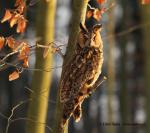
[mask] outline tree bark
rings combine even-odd
[[[146,24],[148,25],[144,27],[143,30],[143,38],[144,52],[145,56],[144,54],[145,60],[144,58],[145,64],[144,70],[145,72],[145,86],[146,102],[146,117],[147,115],[146,120],[147,118],[146,123],[146,131],[144,132],[148,132],[146,133],[150,132],[150,108],[149,104],[150,100],[150,44],[149,46],[150,42],[150,5],[146,4],[148,5],[143,5],[141,10],[142,12],[141,17],[142,15],[142,21],[145,25]]]
[[[42,71],[35,71],[33,74],[32,85],[32,89],[34,93],[31,94],[32,101],[29,103],[28,114],[28,118],[38,122],[32,123],[34,122],[28,122],[27,125],[27,133],[45,133],[45,124],[39,124],[42,123],[46,123],[47,110],[48,106],[48,100],[50,88],[51,79],[52,75],[52,71],[48,72]],[[43,45],[47,45],[49,43],[53,41],[54,35],[54,28],[55,12],[56,0],[52,0],[48,1],[44,0],[42,0],[38,3],[39,5],[37,13],[37,18],[36,27],[37,37],[41,37],[40,38],[39,44]],[[36,59],[35,68],[41,69],[47,69],[51,67],[52,65],[52,53],[48,53],[47,57],[45,58],[43,58],[43,50],[40,48],[36,48]]]
[[[113,118],[113,111],[112,102],[114,94],[115,84],[115,64],[114,60],[113,51],[115,46],[114,45],[114,37],[111,37],[110,39],[109,37],[108,44],[109,42],[108,47],[108,52],[107,50],[108,58],[107,68],[108,74],[107,86],[108,90],[107,89],[108,97],[108,122],[112,123],[113,121],[114,123]],[[113,11],[112,11],[108,13],[109,17],[109,22],[107,28],[109,32],[109,34],[114,34],[114,24]],[[109,133],[115,133],[115,126],[108,126],[107,131]],[[116,1],[114,0],[111,1],[112,3]]]
[[[130,102],[130,96],[129,91],[127,85],[127,73],[126,66],[127,58],[126,47],[127,39],[124,35],[124,37],[118,38],[118,42],[120,42],[119,44],[121,53],[120,58],[120,69],[119,73],[120,85],[120,98],[119,96],[120,104],[120,123],[121,121],[120,131],[121,133],[125,133],[130,132],[131,128],[132,127],[129,127],[123,126],[123,123],[128,123],[128,122],[130,123],[131,121],[130,116],[130,112],[131,108],[129,102],[130,104],[129,100]],[[121,30],[124,30],[124,27],[127,27],[127,23],[125,22],[129,21],[129,16],[127,15],[128,11],[128,2],[126,1],[121,1],[121,3],[123,10],[123,18],[121,22]]]
[[[72,13],[71,26],[69,38],[68,45],[66,51],[66,53],[64,59],[63,65],[64,66],[65,66],[65,65],[72,56],[74,52],[74,47],[76,43],[79,31],[79,26],[80,22],[84,23],[85,21],[86,7],[87,9],[88,0],[73,0],[72,5],[73,3],[72,9]],[[60,102],[59,96],[59,92],[58,90],[57,100],[56,111],[54,125],[53,129],[54,133],[67,133],[68,131],[68,124],[63,128],[62,129],[60,124],[62,119],[62,104]],[[62,70],[62,75],[64,70],[63,69],[64,67],[63,67]],[[61,79],[60,80],[61,82]]]

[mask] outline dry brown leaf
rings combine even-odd
[[[28,43],[23,42],[24,44],[21,50],[20,49],[20,54],[18,56],[19,60],[23,60],[29,56],[30,49],[28,45],[26,44]]]
[[[86,15],[87,19],[92,17],[98,21],[100,20],[104,9],[101,9],[101,10],[97,8],[93,8],[91,9],[88,11],[87,11]]]
[[[5,14],[2,20],[1,19],[1,23],[3,23],[11,19],[12,15],[10,11],[11,10],[6,9]]]
[[[23,67],[27,67],[25,68],[29,67],[29,65],[28,58],[25,58],[23,61]]]
[[[19,72],[17,71],[15,71],[9,75],[9,81],[12,81],[19,78]]]
[[[4,45],[5,39],[4,37],[0,37],[0,51],[2,49]]]
[[[142,0],[142,4],[150,4],[150,0]]]
[[[19,51],[21,49],[23,49],[21,48],[25,45],[24,44],[21,40],[21,43],[20,41],[16,41],[15,44],[13,51]]]
[[[56,53],[56,52],[60,51],[60,48],[56,47],[52,47],[52,53]]]
[[[102,4],[107,1],[105,0],[98,0],[96,1],[100,4]]]
[[[20,14],[16,13],[18,14],[14,14],[10,20],[10,25],[11,29],[15,24],[17,24],[18,19],[20,18]]]
[[[50,47],[46,47],[44,50],[43,54],[43,58],[46,58],[47,57],[49,52],[50,52]]]
[[[12,49],[16,48],[15,47],[16,42],[14,38],[10,37],[9,37],[7,38],[6,39],[6,44]]]
[[[22,4],[23,2],[24,4],[24,0],[16,0],[15,4],[15,8],[16,7]]]
[[[98,22],[101,18],[102,14],[101,10],[97,9],[96,8],[93,16]]]
[[[17,30],[16,29],[17,33],[23,33],[25,31],[26,25],[26,20],[24,18],[20,18],[18,21]]]
[[[24,2],[18,6],[17,11],[20,13],[18,14],[22,14],[24,12],[26,5]]]

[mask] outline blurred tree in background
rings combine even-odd
[[[32,120],[43,123],[46,123],[48,106],[48,99],[50,91],[50,86],[52,75],[52,70],[49,70],[49,72],[47,71],[36,71],[33,73],[32,84],[32,91],[35,92],[31,94],[31,98],[32,100],[29,104],[28,111],[28,115],[26,116],[30,119],[34,119]],[[49,43],[54,41],[54,35],[55,19],[56,1],[54,0],[49,1],[49,2],[41,0],[38,4],[36,26],[36,33],[37,38],[40,38],[38,42],[39,44],[44,45],[49,45],[51,44]],[[36,48],[36,56],[35,69],[39,69],[43,70],[52,67],[52,53],[49,52],[45,59],[44,57],[43,59],[43,53],[44,51],[38,48]],[[31,122],[28,121],[27,124],[27,133],[44,133],[45,131],[45,125]]]
[[[141,9],[142,23],[146,24],[146,25],[143,29],[143,37],[144,57],[145,57],[144,60],[145,68],[144,66],[145,71],[144,69],[145,79],[145,88],[146,104],[146,116],[147,114],[146,121],[146,131],[147,133],[150,132],[150,108],[149,104],[150,98],[150,80],[149,82],[150,78],[150,29],[149,31],[150,27],[150,5],[144,5]]]
[[[127,122],[131,121],[129,119],[130,111],[129,113],[130,108],[129,99],[128,90],[129,92],[127,85],[127,50],[126,52],[127,46],[127,36],[124,36],[120,38],[119,37],[118,41],[121,54],[120,57],[120,68],[119,72],[120,84],[120,99],[119,97],[120,103],[120,119],[121,123]],[[120,31],[122,31],[126,29],[126,27],[128,27],[129,23],[128,25],[129,16],[127,12],[129,4],[125,1],[121,1],[121,5],[123,9],[123,18],[120,22]],[[120,132],[125,133],[129,131],[130,129],[130,127],[122,126],[120,128]]]
[[[110,38],[108,38],[108,47],[107,51],[106,51],[108,55],[107,70],[108,79],[107,82],[107,88],[108,104],[108,122],[115,122],[113,115],[114,114],[113,105],[113,100],[115,96],[114,94],[115,92],[115,81],[116,83],[115,75],[116,77],[115,72],[115,60],[113,55],[114,55],[115,44],[114,39],[116,38],[112,37]],[[109,34],[114,34],[115,22],[114,24],[113,10],[115,9],[111,9],[111,13],[109,10],[108,14],[109,20],[111,23],[107,22],[107,28],[106,26],[108,33]],[[106,131],[106,132],[111,133],[115,133],[116,131],[116,127],[114,126],[109,126]],[[115,3],[115,0],[111,0],[113,1],[109,1],[110,5],[112,4],[110,3]]]

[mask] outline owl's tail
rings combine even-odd
[[[73,99],[71,100],[70,100],[64,103],[63,106],[63,116],[61,124],[61,125],[63,128],[65,124],[66,126],[66,124],[72,115],[77,123],[80,119],[82,114],[81,105],[81,101],[80,103],[77,99]]]
[[[75,122],[79,122],[82,116],[82,111],[81,104],[79,104],[76,108],[73,113],[73,117],[75,121]]]

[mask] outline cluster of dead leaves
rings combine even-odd
[[[111,3],[108,8],[106,8],[103,6],[104,2],[105,4],[107,0],[97,0],[97,1],[101,6],[100,10],[99,8],[94,8],[90,7],[90,8],[87,12],[86,17],[88,18],[92,17],[98,21],[101,20],[103,14],[107,12],[109,10],[114,6],[114,3]]]
[[[46,58],[50,52],[53,53],[57,53],[62,54],[61,51],[63,49],[59,48],[62,46],[59,47],[58,45],[57,47],[52,45],[45,47],[44,50],[43,54],[43,58]]]
[[[10,53],[17,53],[17,60],[18,62],[22,62],[20,67],[25,68],[29,67],[28,60],[30,52],[30,48],[28,44],[26,42],[20,41],[20,42],[16,40],[12,37],[6,37],[8,38],[0,37],[0,50],[6,46],[8,46],[10,48],[11,52],[5,56],[10,55],[12,54]],[[9,76],[9,80],[11,81],[16,79],[19,78],[20,71],[16,69],[13,73],[12,72]],[[4,62],[5,64],[5,59]]]
[[[9,81],[12,81],[19,78],[19,72],[20,71],[16,70],[10,74],[9,77]]]
[[[91,9],[87,11],[86,17],[87,19],[92,17],[98,21],[101,19],[102,15],[105,11],[105,8],[101,9],[101,10],[97,8],[89,8]]]
[[[14,10],[8,9],[6,9],[4,16],[1,21],[1,23],[3,23],[7,21],[8,21],[11,28],[15,25],[17,25],[16,32],[19,33],[23,33],[25,30],[27,24],[27,20],[24,18],[24,14],[23,16],[26,6],[26,5],[24,1],[25,0],[16,0],[15,7],[15,9]]]
[[[103,7],[102,5],[107,1],[105,0],[97,0],[97,2],[101,5],[101,9],[97,8],[90,7],[90,6],[89,4],[89,9],[86,14],[86,17],[87,19],[92,17],[98,21],[102,18],[102,14],[106,12],[108,9]],[[109,6],[109,8],[110,8],[110,7]]]
[[[144,4],[150,4],[150,0],[142,0],[141,3]]]
[[[7,66],[8,64],[7,62],[6,64],[7,58],[8,57],[10,57],[14,55],[15,54],[17,56],[15,60],[16,60],[19,65],[20,68],[24,68],[29,67],[28,62],[28,60],[30,52],[30,48],[28,44],[26,42],[20,41],[15,40],[13,37],[0,37],[0,53],[5,47],[5,46],[9,47],[10,51],[9,53],[5,54],[4,59],[3,57],[0,61],[0,63]],[[11,28],[15,26],[16,24],[16,32],[19,33],[23,33],[25,31],[27,23],[27,21],[24,17],[24,13],[26,8],[26,5],[25,0],[16,0],[15,5],[15,9],[6,9],[5,13],[1,21],[1,23],[8,22]],[[15,80],[15,79],[19,78],[19,74],[22,72],[18,69],[18,66],[16,66],[16,70],[12,72],[9,76],[9,81]]]
[[[105,3],[107,1],[105,0],[97,0],[98,3],[101,4]]]

